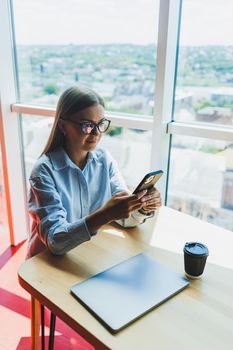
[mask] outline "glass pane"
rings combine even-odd
[[[232,0],[208,0],[204,1],[198,0],[183,0],[183,5],[181,23],[180,46],[179,54],[174,119],[178,121],[191,122],[204,122],[228,125],[233,127],[233,29],[232,22],[233,4]]]
[[[151,115],[153,111],[156,58],[156,48],[159,0],[132,0],[126,1],[120,0],[85,1],[81,0],[53,1],[38,0],[30,1],[13,0],[14,10],[16,42],[20,96],[21,102],[42,105],[55,105],[58,95],[67,88],[79,82],[95,89],[106,99],[108,110]]]
[[[224,141],[217,141],[187,136],[172,136],[171,158],[168,197],[168,206],[222,227],[233,231],[233,145]]]
[[[133,191],[145,175],[146,173],[150,171],[151,143],[152,135],[152,131],[147,131],[117,127],[113,127],[109,134],[104,136],[101,142],[104,147],[109,150],[112,155],[117,161],[122,174],[126,182],[129,189]]]
[[[0,151],[0,234],[4,233],[9,233],[8,220],[7,215],[6,202],[4,186],[3,172],[2,165],[2,160],[1,149]]]
[[[39,157],[43,150],[46,144],[54,119],[55,118],[50,117],[46,117],[27,115],[23,115],[22,120],[23,139],[24,149],[24,157],[26,173],[26,178],[28,179],[35,162]]]
[[[109,150],[112,155],[117,161],[122,174],[129,188],[133,191],[139,182],[150,169],[151,140],[152,136],[152,132],[111,126],[108,131],[103,137],[101,141],[101,146]],[[35,162],[40,155],[47,141],[53,122],[53,118],[45,117],[23,116],[22,121],[23,130],[24,148],[26,171],[26,177],[29,178],[33,166]]]

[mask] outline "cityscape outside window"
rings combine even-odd
[[[80,82],[98,91],[104,98],[109,110],[131,113],[153,115],[156,59],[156,45],[159,1],[149,0],[145,1],[137,0],[123,1],[108,0],[94,1],[58,1],[54,2],[42,1],[14,0],[15,33],[18,64],[18,72],[20,95],[21,102],[31,103],[39,105],[55,105],[59,94],[67,88]]]
[[[233,127],[233,39],[232,19],[233,3],[231,0],[217,1],[219,0],[201,2],[200,0],[183,0],[182,5],[182,10],[179,53],[178,62],[178,69],[176,89],[176,98],[174,118],[176,121],[191,122],[201,122],[221,124],[228,126]]]
[[[233,230],[233,145],[224,141],[190,137],[191,136],[173,136],[172,141],[169,182],[168,205],[173,208],[230,230]]]

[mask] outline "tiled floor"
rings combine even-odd
[[[17,272],[20,263],[25,260],[26,242],[16,247],[10,247],[6,234],[0,233],[0,350],[30,350],[30,296],[22,289],[18,283]],[[92,350],[95,349],[76,333],[60,320],[57,319],[56,326],[56,332],[54,350]],[[49,326],[49,313],[46,311],[45,320],[45,324]],[[48,342],[48,327],[46,327],[46,347]]]

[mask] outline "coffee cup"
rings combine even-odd
[[[209,252],[207,246],[202,243],[198,242],[187,242],[184,247],[183,252],[184,250],[184,264],[185,274],[190,278],[200,278],[203,273],[208,255],[209,255]]]

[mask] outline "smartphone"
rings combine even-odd
[[[147,174],[145,176],[136,188],[133,193],[134,194],[135,194],[142,191],[146,189],[148,189],[152,188],[155,184],[160,178],[163,174],[164,172],[161,170],[157,170],[159,171],[154,171],[150,172]]]

